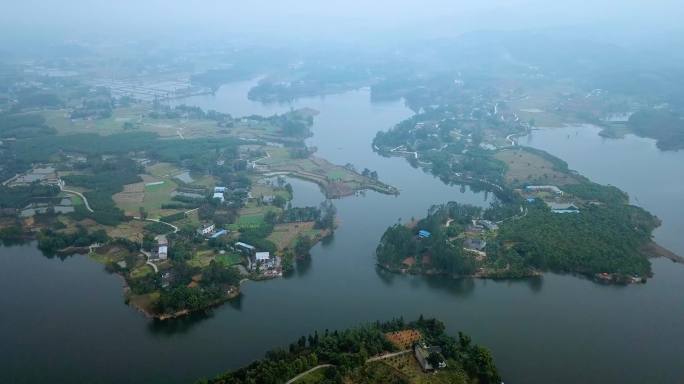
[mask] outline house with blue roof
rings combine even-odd
[[[216,232],[212,235],[211,234],[211,238],[217,238],[225,235],[229,233],[228,232],[226,229],[222,229]]]
[[[431,237],[431,233],[429,231],[425,230],[420,230],[418,233],[418,237],[421,238],[427,238]]]

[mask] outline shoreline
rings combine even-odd
[[[684,264],[684,257],[681,256],[658,244],[654,241],[651,242],[642,247],[642,253],[648,258],[653,258],[662,257],[670,260],[676,263],[680,263]]]
[[[527,279],[541,277],[546,273],[552,273],[560,275],[565,274],[588,279],[598,284],[615,285],[645,284],[649,278],[653,277],[652,273],[647,277],[634,277],[611,274],[590,274],[578,272],[562,272],[552,271],[530,270],[528,273],[517,276],[508,276],[495,273],[477,273],[469,275],[455,275],[440,271],[434,270],[413,270],[376,263],[377,267],[388,272],[400,275],[429,276],[442,276],[453,280],[469,278],[472,279],[485,279],[502,281],[506,280],[510,281]],[[651,243],[654,245],[648,245],[669,253],[669,257],[664,254],[660,254],[653,256],[644,256],[648,258],[661,257],[672,260],[673,262],[684,263],[684,258],[673,253],[655,243]]]
[[[525,279],[542,276],[544,272],[536,270],[532,270],[528,273],[523,275],[512,277],[514,276],[507,276],[497,275],[493,273],[477,273],[469,275],[456,275],[445,272],[434,270],[423,271],[419,270],[411,270],[404,268],[392,267],[392,266],[376,263],[376,266],[391,273],[403,275],[426,276],[443,276],[454,280],[466,278],[479,279],[504,280],[512,280]]]

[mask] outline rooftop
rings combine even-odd
[[[270,253],[268,252],[257,252],[255,257],[257,261],[262,261],[269,260],[270,258]]]
[[[237,242],[236,241],[235,246],[245,248],[252,250],[256,249],[255,248],[255,247],[246,243],[242,242]]]

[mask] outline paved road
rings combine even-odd
[[[516,134],[509,134],[506,138],[511,144],[511,146],[516,146],[516,142],[513,138],[513,136],[516,136]]]
[[[146,264],[152,267],[155,272],[156,273],[160,272],[159,271],[156,265],[150,261],[148,261],[150,260],[146,261]]]
[[[87,210],[92,213],[94,212],[92,208],[91,208],[87,199],[82,193],[76,191],[65,189],[62,183],[59,183],[60,190],[63,192],[77,195],[78,196],[82,199]]]

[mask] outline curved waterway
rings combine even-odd
[[[294,105],[262,105],[245,99],[250,81],[223,86],[216,95],[191,98],[185,102],[238,115],[275,113],[306,106],[319,110],[309,144],[318,147],[318,155],[337,163],[376,170],[382,180],[402,190],[398,197],[369,192],[335,201],[341,223],[333,238],[314,246],[311,263],[299,265],[293,277],[243,285],[242,297],[207,314],[159,324],[148,321],[121,301],[121,280],[84,256],[64,260],[44,258],[33,245],[0,249],[0,341],[0,382],[34,383],[43,381],[117,383],[185,383],[249,363],[270,348],[284,346],[303,334],[400,316],[410,320],[422,314],[445,320],[449,332],[463,331],[492,350],[506,383],[642,383],[647,382],[676,383],[684,376],[684,365],[679,363],[684,353],[684,267],[663,259],[653,260],[655,277],[646,284],[623,287],[599,285],[579,277],[547,274],[541,278],[521,281],[457,280],[388,274],[375,269],[374,250],[385,228],[400,219],[423,216],[430,205],[451,200],[480,205],[490,204],[485,193],[473,193],[466,188],[446,186],[430,175],[410,167],[403,158],[380,158],[369,146],[374,135],[412,114],[400,103],[371,104],[368,89],[297,101]],[[586,136],[581,147],[567,142],[567,153],[555,153],[599,182],[614,183],[624,188],[646,208],[655,210],[646,196],[647,181],[621,184],[601,173],[591,174],[571,158],[593,157],[594,162],[606,161],[601,145],[617,145],[616,154],[623,153],[618,166],[629,169],[638,158],[630,154],[636,150],[659,156],[654,146],[631,147],[632,138],[606,143],[594,133]],[[681,194],[672,194],[668,188],[681,188],[684,163],[679,155],[662,160],[676,186],[653,186],[655,196],[663,207],[681,205]],[[294,182],[296,205],[315,205],[324,199],[317,187],[306,182]],[[681,253],[676,233],[682,224],[656,212],[665,222],[657,234],[660,242]],[[554,140],[535,132],[529,144],[551,150]],[[633,177],[636,181],[644,174],[635,172]]]

